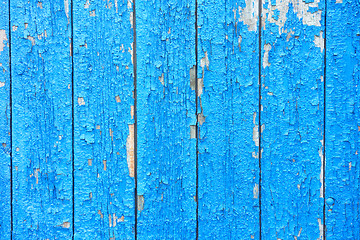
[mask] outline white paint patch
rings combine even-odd
[[[269,67],[271,64],[269,62],[269,51],[270,51],[272,47],[271,48],[271,44],[265,44],[264,46],[265,54],[264,52],[263,64],[263,68]]]
[[[78,97],[78,103],[80,106],[85,105],[85,102],[83,97]]]
[[[194,125],[190,125],[190,139],[195,139],[196,137],[196,126]]]
[[[61,224],[61,227],[66,228],[70,228],[70,223],[69,222],[65,222]]]
[[[238,38],[238,44],[239,50],[241,53],[241,47],[242,37],[241,34]]]
[[[8,40],[6,34],[6,30],[0,29],[0,55],[3,50],[5,46],[5,43],[4,42]]]
[[[321,160],[321,164],[320,179],[321,186],[320,189],[320,198],[324,198],[324,190],[323,185],[324,187],[324,180],[323,176],[324,172],[324,166],[323,149],[324,143],[323,145],[323,140],[320,140],[320,141],[322,145],[322,146],[319,150],[319,156]]]
[[[323,52],[324,46],[324,44],[323,31],[320,31],[320,35],[318,36],[315,35],[314,42],[316,47],[318,47],[322,50],[320,51]]]
[[[253,195],[255,199],[257,199],[259,194],[259,186],[256,182],[255,185],[253,189]]]
[[[90,17],[95,17],[96,15],[96,14],[95,10],[89,12]]]
[[[284,26],[287,20],[287,14],[291,3],[293,7],[293,11],[297,14],[298,19],[302,21],[304,25],[313,26],[322,26],[320,25],[322,11],[320,10],[313,12],[309,12],[309,8],[317,8],[321,0],[316,0],[311,3],[307,3],[302,0],[276,0],[276,5],[269,4],[269,9],[262,9],[263,16],[268,16],[263,18],[262,18],[264,29],[265,25],[266,18],[270,23],[275,23],[279,28],[279,34],[285,31]]]
[[[85,4],[84,3],[84,8],[87,9],[90,7],[90,3],[89,0],[87,0]]]
[[[128,0],[127,3],[127,8],[130,9],[131,9],[132,5],[132,0]]]
[[[336,0],[336,3],[343,3],[343,0]]]
[[[258,125],[256,123],[256,112],[254,112],[253,117],[253,125],[254,123],[253,132],[253,140],[255,144],[255,146],[257,146],[258,148],[259,144],[259,132]]]
[[[134,60],[133,57],[133,43],[131,43],[131,48],[128,49],[128,51],[131,55],[131,60],[133,65]]]
[[[126,146],[127,152],[127,162],[128,166],[129,174],[130,177],[134,177],[134,124],[130,124],[128,125],[129,129],[129,134],[127,138]]]
[[[1,82],[0,80],[0,87],[4,87],[5,86],[5,82]]]
[[[118,4],[117,0],[114,0],[115,7],[116,9],[116,13],[118,13]]]
[[[258,0],[245,0],[246,6],[245,8],[241,8],[240,5],[238,9],[239,15],[239,21],[244,23],[244,24],[248,26],[248,30],[251,31],[255,31],[257,30],[258,12]],[[235,15],[234,16],[236,19],[236,13],[234,12]]]
[[[320,218],[318,218],[319,230],[320,234],[319,232],[319,238],[316,240],[323,240],[323,225]]]
[[[66,16],[68,20],[69,23],[69,5],[68,0],[64,0],[64,5]]]
[[[133,12],[130,12],[130,20],[131,28],[133,28]]]
[[[209,69],[209,63],[210,63],[208,58],[208,54],[209,53],[205,52],[205,56],[200,60],[200,65],[204,70],[205,65],[207,69],[208,71]]]

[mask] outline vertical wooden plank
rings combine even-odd
[[[134,239],[134,160],[133,150],[134,128],[133,69],[132,62],[133,48],[132,5],[131,1],[114,1],[89,0],[85,1],[76,1],[73,6],[74,26],[74,121],[75,201],[75,239]]]
[[[10,159],[11,144],[10,133],[11,135],[10,122],[10,66],[9,45],[10,41],[9,30],[9,15],[8,0],[2,0],[0,3],[0,73],[0,142],[0,169],[1,167],[0,179],[0,235],[2,239],[10,239],[11,229],[11,202],[10,198],[11,194],[10,177],[10,169],[11,157]]]
[[[195,4],[194,0],[180,1],[175,0],[165,1],[136,1],[137,57],[137,77],[138,165],[138,186],[138,239],[196,239],[196,207],[195,194],[196,179],[195,98],[195,14]]]
[[[215,236],[220,239],[259,239],[259,159],[258,155],[259,143],[258,125],[259,91],[258,80],[259,76],[258,27],[258,8],[259,4],[257,0],[247,0],[215,1],[199,0],[198,6],[198,120],[200,137],[199,142],[199,239],[210,239]]]
[[[72,234],[72,147],[71,91],[70,21],[69,1],[57,0],[49,2],[43,2],[32,0],[15,0],[10,3],[12,36],[11,40],[12,72],[12,124],[13,140],[12,144],[13,154],[13,239],[69,239]]]
[[[323,239],[323,183],[322,152],[324,103],[323,98],[324,38],[324,20],[323,16],[324,6],[324,0],[304,1],[300,0],[292,1],[266,1],[262,5],[262,66],[261,102],[262,106],[261,121],[262,137],[261,141],[262,151],[261,165],[262,179],[262,198],[261,202],[262,220],[262,236],[274,239]]]
[[[325,121],[326,127],[325,150],[326,148],[326,168],[325,173],[326,193],[326,239],[360,239],[360,166],[358,154],[359,150],[359,135],[360,127],[359,107],[360,97],[359,93],[360,75],[360,5],[359,1],[344,0],[332,0],[327,2],[326,43],[326,117]]]

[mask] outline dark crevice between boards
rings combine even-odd
[[[259,0],[258,3],[258,39],[259,44],[258,49],[259,47],[258,66],[258,83],[259,87],[258,102],[258,117],[259,115],[258,122],[259,146],[258,150],[259,162],[258,160],[259,176],[259,239],[261,240],[262,238],[262,213],[261,209],[262,189],[262,181],[261,183],[262,178],[261,173],[262,175],[261,168],[261,157],[262,159],[261,150],[262,135],[261,128],[261,93],[262,95],[261,87],[262,89],[261,82],[262,84],[261,77],[261,70],[262,48],[262,16],[262,0]]]
[[[198,163],[198,147],[199,131],[198,110],[198,20],[198,2],[199,1],[195,0],[195,50],[195,101],[196,105],[195,108],[196,114],[195,112],[196,120],[196,191],[195,195],[196,201],[196,240],[198,240],[199,236],[199,200],[198,195],[199,183],[198,172],[199,174],[198,168],[199,164]]]
[[[71,58],[71,88],[72,102],[71,100],[72,108],[72,113],[71,111],[72,117],[72,157],[71,155],[72,161],[72,211],[72,239],[74,239],[75,231],[75,167],[74,160],[75,162],[74,155],[74,59],[74,53],[73,49],[74,43],[73,38],[74,40],[73,29],[73,1],[71,1],[71,27],[71,39],[70,44],[71,44],[70,48]]]
[[[10,88],[9,106],[10,112],[10,153],[9,151],[10,157],[10,215],[11,213],[10,220],[10,236],[11,240],[13,239],[13,168],[12,145],[12,138],[13,134],[12,127],[12,80],[12,66],[11,57],[12,59],[11,50],[11,13],[10,9],[11,5],[10,4],[10,0],[8,2],[8,21],[9,21],[8,25],[9,45],[9,68]]]
[[[134,87],[134,91],[133,95],[134,99],[134,184],[135,182],[134,191],[134,199],[135,205],[134,203],[135,213],[135,224],[134,228],[135,240],[137,240],[137,226],[138,222],[137,219],[138,205],[137,178],[137,45],[136,36],[137,38],[136,31],[136,1],[134,0],[133,3],[133,52],[134,50],[133,57],[133,71]]]
[[[325,176],[326,156],[325,150],[326,143],[325,145],[326,125],[326,68],[327,60],[326,62],[327,52],[326,40],[327,38],[327,30],[326,32],[327,26],[327,0],[325,0],[325,4],[324,23],[324,76],[323,81],[324,93],[324,100],[323,125],[323,154],[322,164],[323,172],[323,177],[322,175],[323,180],[323,184],[322,188],[323,194],[323,239],[326,240],[326,194],[325,189],[326,191],[325,184],[326,179]]]

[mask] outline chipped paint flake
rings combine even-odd
[[[324,46],[324,44],[323,31],[320,31],[320,35],[319,36],[315,36],[314,42],[316,47],[320,48],[321,50],[321,52],[323,52]]]
[[[0,29],[0,55],[3,50],[4,50],[5,44],[4,42],[8,40],[7,38],[6,31],[6,30]]]
[[[138,195],[137,200],[137,205],[138,205],[137,207],[138,211],[141,211],[139,212],[143,211],[144,207],[144,196],[142,195]]]
[[[323,226],[322,222],[320,218],[318,218],[319,230],[319,238],[316,240],[323,240]]]
[[[259,192],[259,186],[256,182],[255,185],[253,189],[253,196],[256,200],[258,198]]]
[[[321,185],[320,190],[320,198],[324,198],[324,164],[323,149],[324,143],[323,145],[323,140],[319,141],[321,142],[321,149],[320,147],[318,154],[319,152],[319,156],[321,161],[321,165],[320,176],[319,175]]]
[[[270,67],[271,64],[269,62],[269,51],[270,51],[272,47],[271,44],[265,44],[264,47],[264,51],[265,51],[263,59],[263,68]]]
[[[85,105],[85,102],[83,97],[78,97],[78,104],[81,106]]]
[[[259,12],[258,9],[259,3],[258,5],[258,0],[245,0],[246,6],[247,7],[243,8],[239,7],[238,11],[239,13],[239,21],[244,23],[244,24],[248,26],[248,30],[251,31],[255,31],[257,30],[258,12]]]
[[[253,125],[254,123],[253,132],[253,140],[255,144],[255,146],[257,146],[258,148],[259,144],[259,132],[258,125],[256,123],[256,112],[254,112],[253,117]]]
[[[134,124],[130,124],[129,126],[128,124],[129,130],[129,134],[127,138],[126,146],[127,150],[127,162],[129,171],[129,175],[130,177],[134,177]]]
[[[163,86],[164,84],[164,73],[161,73],[163,74],[159,77],[159,80]]]

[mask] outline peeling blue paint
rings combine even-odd
[[[73,2],[74,32],[74,128],[75,200],[75,239],[134,239],[135,212],[134,207],[134,179],[129,169],[128,154],[134,154],[126,148],[133,146],[133,142],[127,144],[127,139],[130,134],[129,125],[134,124],[134,117],[132,111],[134,104],[133,92],[134,88],[132,56],[133,47],[132,4],[122,1],[113,2],[98,0],[89,0]]]
[[[196,203],[195,199],[196,173],[196,139],[190,137],[191,127],[196,125],[195,92],[190,86],[191,78],[190,73],[195,63],[195,1],[136,1],[137,56],[137,86],[138,148],[138,186],[137,193],[143,204],[138,204],[138,239],[196,239]]]
[[[9,32],[9,17],[8,0],[4,1],[0,1],[0,74],[0,145],[0,166],[1,168],[0,177],[0,236],[4,239],[10,239],[11,221],[11,216],[10,177],[10,168],[11,160],[10,155],[11,151],[10,130],[10,66],[9,43],[10,39]]]
[[[199,84],[198,105],[198,116],[204,116],[204,121],[199,123],[199,224],[199,239],[211,239],[215,236],[219,239],[259,239],[259,193],[258,118],[259,89],[258,82],[259,59],[258,44],[258,3],[254,1],[205,1],[201,0],[198,4],[198,26],[199,30],[198,51],[199,66],[198,71]]]
[[[66,239],[72,237],[72,147],[71,143],[72,139],[71,130],[72,123],[71,112],[71,72],[70,39],[70,22],[66,13],[67,7],[62,0],[49,2],[27,1],[20,0],[18,1],[10,1],[11,23],[12,99],[12,112],[13,200],[13,239]]]
[[[360,96],[359,92],[360,76],[360,5],[359,1],[346,0],[340,1],[328,1],[327,11],[326,34],[327,43],[326,56],[327,65],[326,72],[326,136],[325,140],[326,154],[326,168],[325,173],[326,197],[333,200],[325,206],[327,236],[327,240],[342,239],[360,239],[360,168],[359,149],[360,114],[359,110]]]

